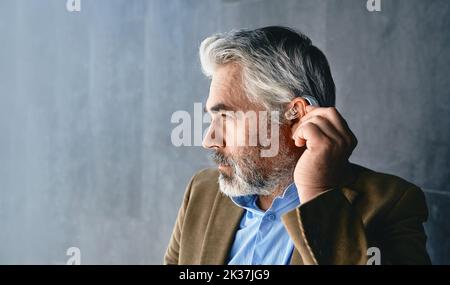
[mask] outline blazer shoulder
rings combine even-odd
[[[205,168],[196,172],[193,177],[196,182],[199,183],[216,183],[219,176],[219,171],[215,168]]]
[[[191,179],[191,181],[187,190],[188,199],[190,205],[212,205],[219,191],[219,186],[218,181],[219,173],[217,169],[211,168],[206,168],[197,172]]]
[[[356,180],[346,188],[348,188],[356,193],[354,201],[367,218],[375,216],[375,214],[387,213],[400,204],[404,205],[407,200],[410,206],[407,207],[414,206],[419,211],[425,208],[426,210],[425,198],[422,190],[414,184],[402,178],[394,175],[375,171],[359,165],[353,165],[356,175]]]
[[[410,182],[398,176],[390,174],[375,171],[365,167],[359,165],[353,164],[353,168],[356,173],[356,179],[352,186],[357,190],[362,191],[371,191],[379,193],[384,195],[390,192],[406,191],[406,189],[414,188],[418,188],[417,186]]]
[[[212,192],[216,193],[219,188],[218,181],[219,176],[219,172],[217,169],[211,168],[206,168],[199,171],[192,177],[191,186],[191,192],[205,191]]]

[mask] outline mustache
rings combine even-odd
[[[219,152],[220,151],[214,151],[210,153],[210,157],[216,164],[223,165],[231,165],[229,166],[235,165],[234,160],[230,158],[227,158],[224,154]]]

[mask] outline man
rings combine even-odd
[[[416,186],[398,177],[376,172],[348,162],[357,140],[335,107],[335,87],[325,55],[304,35],[284,27],[266,27],[261,29],[236,31],[212,36],[204,40],[199,48],[203,72],[212,79],[206,109],[211,115],[211,123],[202,145],[212,151],[212,157],[219,169],[206,169],[196,174],[189,183],[165,257],[165,264],[364,264],[378,260],[383,264],[429,264],[423,223],[427,218],[427,209],[422,191]],[[248,144],[254,130],[269,132],[271,145],[259,143],[255,145]],[[279,132],[265,127],[260,121],[265,111],[270,111],[270,122],[279,127]],[[257,128],[244,117],[235,112],[253,112],[257,114]],[[262,155],[263,151],[276,144],[277,155]],[[244,144],[236,145],[236,137],[244,135]]]

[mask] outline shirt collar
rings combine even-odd
[[[271,207],[265,212],[273,212],[277,213],[281,215],[296,207],[300,206],[300,202],[298,194],[297,189],[294,183],[287,186],[281,195],[276,197],[273,201]],[[232,197],[231,199],[237,206],[242,208],[255,214],[263,215],[265,213],[258,207],[256,203],[257,199],[257,195],[248,195],[244,196]]]

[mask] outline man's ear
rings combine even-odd
[[[300,97],[297,97],[291,101],[288,105],[287,109],[285,113],[285,117],[287,120],[294,121],[293,123],[295,123],[302,117],[306,114],[306,108],[309,104],[308,103],[305,99]]]

